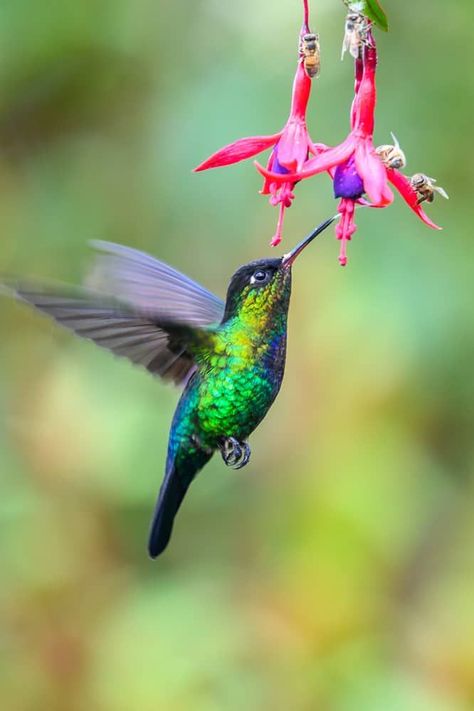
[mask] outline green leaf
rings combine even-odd
[[[344,4],[348,7],[348,9],[354,12],[360,12],[368,18],[378,27],[384,31],[388,31],[388,21],[385,13],[378,0],[363,0],[359,1],[353,0],[343,0]]]
[[[373,21],[375,25],[384,31],[388,31],[388,21],[386,15],[384,11],[377,0],[365,0],[365,4],[364,13],[369,19]]]

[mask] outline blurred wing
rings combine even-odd
[[[66,295],[20,285],[8,288],[18,297],[54,319],[61,325],[82,337],[93,341],[98,345],[143,366],[152,373],[179,384],[186,380],[194,369],[194,361],[181,340],[155,323],[151,317],[129,311],[123,306],[106,300],[106,298],[91,291],[83,290]]]
[[[225,304],[222,300],[194,281],[166,264],[140,251],[117,244],[101,241],[93,241],[93,246],[101,253],[96,259],[86,281],[87,285],[127,303],[142,313],[150,313],[162,320],[175,321],[193,326],[219,325],[223,317]]]

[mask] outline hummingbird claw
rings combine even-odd
[[[251,452],[249,444],[246,442],[239,442],[235,437],[228,437],[223,439],[220,445],[220,449],[223,460],[226,465],[235,469],[239,469],[245,466],[249,461]]]
[[[238,469],[242,468],[247,465],[250,459],[251,451],[249,443],[245,441],[240,443],[241,447],[241,455],[238,461],[233,468],[237,470]]]

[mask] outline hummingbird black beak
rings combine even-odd
[[[301,241],[288,253],[283,256],[282,261],[282,266],[286,268],[291,267],[291,266],[297,257],[306,247],[309,244],[322,232],[337,219],[341,216],[338,214],[328,219],[319,225],[308,235]]]

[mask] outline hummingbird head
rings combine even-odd
[[[288,302],[291,289],[291,269],[282,269],[282,258],[268,258],[251,262],[239,268],[232,277],[228,288],[223,322],[235,316],[249,314],[257,316],[269,311],[280,302],[283,308],[284,301]]]
[[[239,268],[232,277],[228,288],[223,323],[234,316],[247,314],[256,319],[275,311],[286,312],[288,308],[291,290],[291,268],[297,257],[314,238],[327,228],[338,216],[338,214],[322,223],[299,243],[290,252],[279,258],[269,258],[253,261]]]

